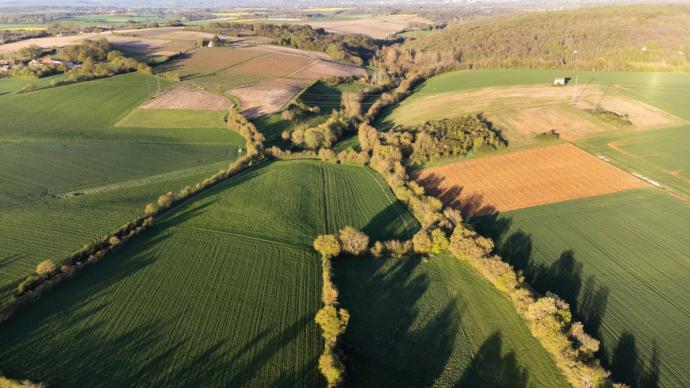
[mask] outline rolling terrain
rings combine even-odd
[[[3,372],[51,382],[53,386],[72,386],[78,383],[96,386],[140,384],[163,385],[223,385],[236,383],[251,386],[282,385],[318,386],[323,384],[315,364],[323,344],[313,317],[320,305],[321,274],[319,258],[310,246],[314,235],[349,225],[361,228],[376,238],[405,238],[415,231],[417,224],[375,173],[363,168],[297,161],[263,164],[221,184],[158,223],[150,232],[51,294],[4,325],[0,336]]]
[[[115,126],[132,109],[156,92],[157,83],[155,78],[138,74],[128,74],[111,78],[17,95],[0,96],[0,110],[4,123],[0,130],[0,178],[5,183],[0,190],[0,244],[2,272],[0,283],[3,298],[41,261],[47,258],[58,260],[89,242],[118,227],[143,212],[143,206],[167,191],[176,191],[187,185],[193,185],[231,162],[245,143],[240,136],[222,127],[223,123],[216,115],[217,124],[206,128],[186,128],[148,127],[140,122],[129,126]],[[161,112],[162,123],[170,112]]]

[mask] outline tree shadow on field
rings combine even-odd
[[[425,294],[431,282],[426,274],[415,270],[420,264],[420,258],[398,259],[382,259],[345,257],[335,263],[336,283],[340,290],[341,305],[351,313],[350,323],[343,339],[343,344],[349,384],[357,387],[376,386],[432,386],[444,372],[454,348],[454,344],[461,321],[461,314],[454,299],[449,300],[445,305],[420,310],[417,303]]]
[[[656,342],[652,342],[652,353],[647,362],[643,361],[639,356],[635,337],[629,332],[625,331],[619,338],[616,347],[614,348],[610,363],[608,366],[615,377],[617,382],[625,383],[632,387],[649,388],[655,388],[659,386],[660,359]]]
[[[493,239],[495,243],[495,253],[500,256],[517,270],[523,273],[527,282],[542,294],[553,292],[569,303],[575,319],[583,323],[588,333],[599,339],[601,338],[601,322],[607,307],[610,291],[608,287],[599,283],[594,275],[584,276],[584,264],[577,259],[576,252],[571,249],[564,250],[555,260],[549,263],[535,261],[534,256],[535,248],[532,236],[521,229],[516,229],[511,218],[496,213],[491,215],[469,218],[468,222],[480,234]]]
[[[526,387],[528,380],[528,371],[520,366],[517,361],[515,353],[512,350],[503,356],[502,343],[502,335],[498,332],[494,332],[491,336],[486,339],[479,349],[474,355],[471,362],[467,367],[458,381],[453,385],[459,387]]]
[[[415,218],[411,216],[406,207],[396,200],[396,202],[390,204],[374,216],[362,230],[365,233],[369,236],[371,241],[382,241],[394,239],[404,240],[412,238],[418,229],[419,225]]]
[[[444,184],[447,178],[434,173],[432,173],[421,178],[419,174],[415,174],[416,181],[425,188],[426,192],[441,200],[445,206],[451,207],[460,210],[464,218],[475,216],[496,214],[497,209],[486,201],[483,194],[479,193],[471,193],[463,195],[464,187],[456,184]]]

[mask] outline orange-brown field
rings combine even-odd
[[[415,178],[430,192],[442,199],[446,205],[462,209],[464,215],[480,215],[517,209],[610,193],[635,188],[649,186],[645,182],[603,161],[571,144],[560,144],[469,160],[422,170]]]
[[[180,83],[171,87],[162,93],[141,105],[139,109],[172,109],[195,110],[224,110],[229,108],[231,103],[227,98],[185,83]]]

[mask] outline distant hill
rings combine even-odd
[[[638,5],[594,8],[566,11],[532,13],[482,18],[450,25],[440,32],[423,36],[402,46],[402,50],[408,53],[414,48],[412,58],[417,57],[417,63],[421,65],[430,56],[420,55],[421,51],[441,53],[459,60],[461,68],[509,67],[532,68],[570,68],[608,70],[679,70],[690,71],[690,5]],[[405,52],[400,57],[408,57]]]

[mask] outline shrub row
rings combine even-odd
[[[497,256],[493,255],[493,241],[481,236],[464,224],[460,212],[454,209],[444,209],[441,201],[424,193],[424,188],[409,178],[404,165],[400,139],[380,132],[367,123],[374,121],[381,109],[404,98],[413,86],[436,72],[432,70],[424,73],[416,73],[404,79],[392,93],[385,93],[371,107],[365,116],[366,120],[360,127],[358,134],[361,148],[371,153],[369,166],[383,175],[398,199],[405,203],[422,225],[422,230],[415,235],[411,242],[414,251],[421,254],[436,254],[448,249],[457,257],[470,263],[499,290],[509,296],[521,317],[525,319],[533,335],[551,355],[571,384],[584,387],[605,386],[615,385],[609,378],[609,372],[603,369],[594,355],[598,349],[599,342],[584,332],[583,324],[573,321],[568,304],[554,294],[539,296],[513,269],[510,265]],[[381,249],[384,244],[379,242],[373,247]]]
[[[313,244],[314,248],[321,254],[323,279],[322,296],[323,307],[318,311],[315,317],[316,323],[320,326],[325,343],[323,352],[319,359],[319,369],[327,381],[329,387],[335,387],[344,384],[345,368],[340,355],[338,344],[339,337],[345,332],[350,317],[347,310],[338,306],[338,291],[332,280],[333,275],[331,260],[343,253],[354,255],[360,255],[367,252],[369,243],[369,236],[350,226],[345,226],[337,235],[318,235]]]
[[[575,386],[590,387],[615,385],[609,378],[609,372],[602,368],[595,355],[599,348],[599,341],[585,333],[583,324],[573,321],[569,305],[555,294],[548,293],[542,297],[525,282],[524,278],[516,273],[512,267],[498,256],[492,254],[494,246],[492,240],[479,236],[474,230],[459,224],[455,229],[450,240],[450,251],[459,259],[469,263],[498,289],[510,297],[514,304],[519,315],[525,319],[533,335],[549,352],[570,383]]]

